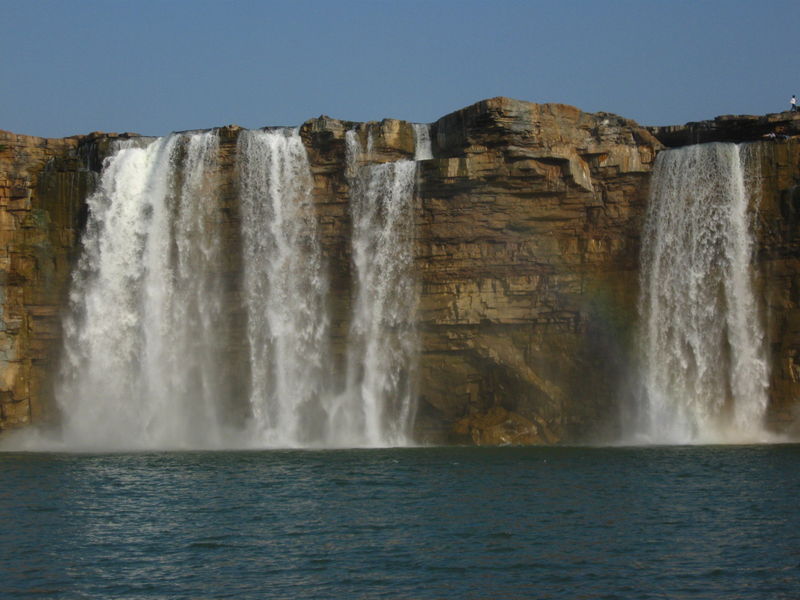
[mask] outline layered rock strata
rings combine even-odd
[[[539,105],[495,97],[446,116],[430,126],[434,158],[418,163],[415,259],[421,290],[419,317],[421,348],[416,435],[420,441],[486,444],[549,443],[613,438],[633,364],[640,234],[651,166],[662,144],[679,144],[686,130],[647,129],[612,114],[588,114],[561,104]],[[54,416],[51,384],[60,347],[60,319],[88,193],[116,135],[94,135],[62,140],[44,140],[4,133],[0,134],[0,225],[3,237],[0,271],[5,279],[0,344],[0,429]],[[800,390],[800,316],[798,246],[795,223],[800,207],[798,150],[795,140],[766,142],[760,227],[761,290],[768,301],[770,345],[774,366],[770,423],[785,430],[796,423],[794,397]],[[314,201],[331,288],[333,360],[342,370],[353,287],[350,250],[351,227],[344,133],[355,128],[365,148],[370,137],[368,163],[414,158],[413,124],[395,120],[358,124],[322,116],[300,126],[314,178]],[[241,372],[244,319],[241,298],[241,237],[233,160],[239,128],[232,126],[220,129],[220,217],[232,331],[224,337],[233,363]]]
[[[83,217],[84,200],[94,178],[79,153],[79,138],[53,140],[17,135],[0,130],[0,310],[0,429],[17,426],[43,419],[50,413],[52,391],[50,386],[60,345],[60,309],[64,306],[66,289]]]

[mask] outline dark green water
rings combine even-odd
[[[288,451],[103,455],[0,454],[0,598],[623,598],[772,599],[800,597],[800,445],[723,447],[488,449],[454,448],[334,451]]]

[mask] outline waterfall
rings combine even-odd
[[[644,369],[644,396],[638,434],[648,441],[676,443],[754,440],[763,436],[763,418],[767,402],[768,368],[763,345],[764,335],[752,281],[753,246],[749,210],[753,194],[745,175],[755,158],[747,146],[707,143],[659,153],[651,180],[651,191],[642,242],[640,313],[641,350]]]
[[[374,165],[362,165],[364,153],[355,131],[347,131],[346,138],[348,179],[351,187],[352,255],[355,284],[348,350],[347,388],[334,413],[335,431],[349,439],[357,439],[365,445],[400,445],[408,443],[415,410],[415,361],[418,343],[415,326],[418,291],[413,272],[414,242],[414,193],[416,162],[406,160]],[[368,159],[372,149],[371,138],[365,151]]]
[[[353,131],[347,134],[347,177],[351,192],[353,294],[347,342],[342,359],[333,359],[328,281],[313,198],[314,181],[304,145],[297,129],[240,132],[235,152],[235,187],[223,176],[219,140],[216,132],[174,134],[163,138],[120,142],[104,165],[97,190],[88,200],[89,216],[69,295],[69,310],[64,321],[64,348],[56,395],[62,416],[60,448],[79,449],[380,446],[409,444],[414,414],[417,338],[414,325],[418,292],[413,270],[415,161],[369,165]],[[228,272],[241,259],[241,280]],[[331,366],[346,361],[346,372],[334,373]],[[236,248],[241,234],[241,255],[229,256]],[[238,213],[227,204],[238,200]],[[242,227],[234,230],[237,214]]]
[[[294,446],[323,442],[328,433],[327,418],[322,403],[325,381],[325,363],[328,352],[328,319],[326,307],[327,282],[323,272],[322,257],[311,197],[313,182],[305,148],[296,129],[268,131],[245,131],[240,134],[237,153],[239,167],[244,263],[244,293],[248,317],[247,331],[249,346],[251,381],[250,400],[257,437],[265,445]]]
[[[415,135],[415,160],[428,160],[433,158],[432,147],[430,136],[430,126],[427,124],[414,123],[413,127]]]
[[[89,215],[81,254],[70,292],[70,311],[64,323],[65,347],[56,395],[63,417],[63,441],[72,446],[92,445],[116,448],[183,447],[217,447],[224,441],[218,399],[225,396],[219,336],[229,329],[223,309],[219,238],[213,224],[217,218],[217,168],[218,138],[214,132],[176,134],[141,145],[126,143],[106,162],[97,192],[88,199]]]

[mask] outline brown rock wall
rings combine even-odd
[[[417,433],[422,441],[505,444],[601,439],[616,432],[621,391],[633,363],[632,340],[638,283],[638,252],[650,170],[661,145],[652,132],[615,115],[586,113],[562,104],[539,105],[495,97],[445,116],[430,127],[434,158],[418,163],[416,260],[421,292],[419,323],[422,348]],[[88,194],[114,135],[95,134],[63,140],[45,140],[0,132],[0,275],[3,285],[0,320],[0,429],[53,415],[50,384],[61,342],[60,317]],[[763,143],[764,169],[759,217],[759,262],[773,368],[770,419],[776,428],[795,429],[800,419],[794,398],[800,397],[800,183],[800,143],[781,139]],[[343,367],[353,285],[351,274],[349,192],[346,171],[345,131],[355,128],[364,148],[371,136],[373,149],[365,161],[382,162],[414,156],[413,125],[397,120],[358,124],[322,116],[301,126],[314,177],[314,196],[331,289],[334,360]],[[241,243],[234,163],[238,127],[220,128],[219,215],[226,261],[220,268],[227,282],[230,332],[222,337],[240,385],[230,396],[246,396],[245,321],[241,299]]]
[[[59,311],[65,300],[65,291],[77,243],[84,201],[93,182],[93,176],[84,167],[78,155],[79,138],[53,140],[19,135],[0,130],[0,287],[2,291],[0,321],[0,429],[26,424],[47,415],[51,396],[50,385],[61,337]]]
[[[771,369],[769,397],[770,403],[767,418],[770,427],[781,432],[800,434],[800,138],[757,143],[756,150],[762,166],[760,195],[757,208],[757,253],[759,281],[765,306],[766,340]]]
[[[615,394],[624,373],[635,306],[639,233],[647,191],[647,175],[660,145],[645,129],[613,115],[590,115],[565,105],[536,105],[496,97],[447,116],[432,126],[435,159],[423,163],[420,172],[419,266],[423,285],[420,321],[423,332],[420,431],[421,437],[458,441],[465,420],[471,424],[471,440],[482,443],[498,437],[480,432],[485,415],[504,410],[547,429],[547,437],[530,430],[525,443],[595,437],[612,432],[616,424]]]

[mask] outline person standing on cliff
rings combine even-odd
[[[791,112],[796,112],[797,110],[797,100],[796,95],[792,95],[791,99],[790,100],[790,107]]]

